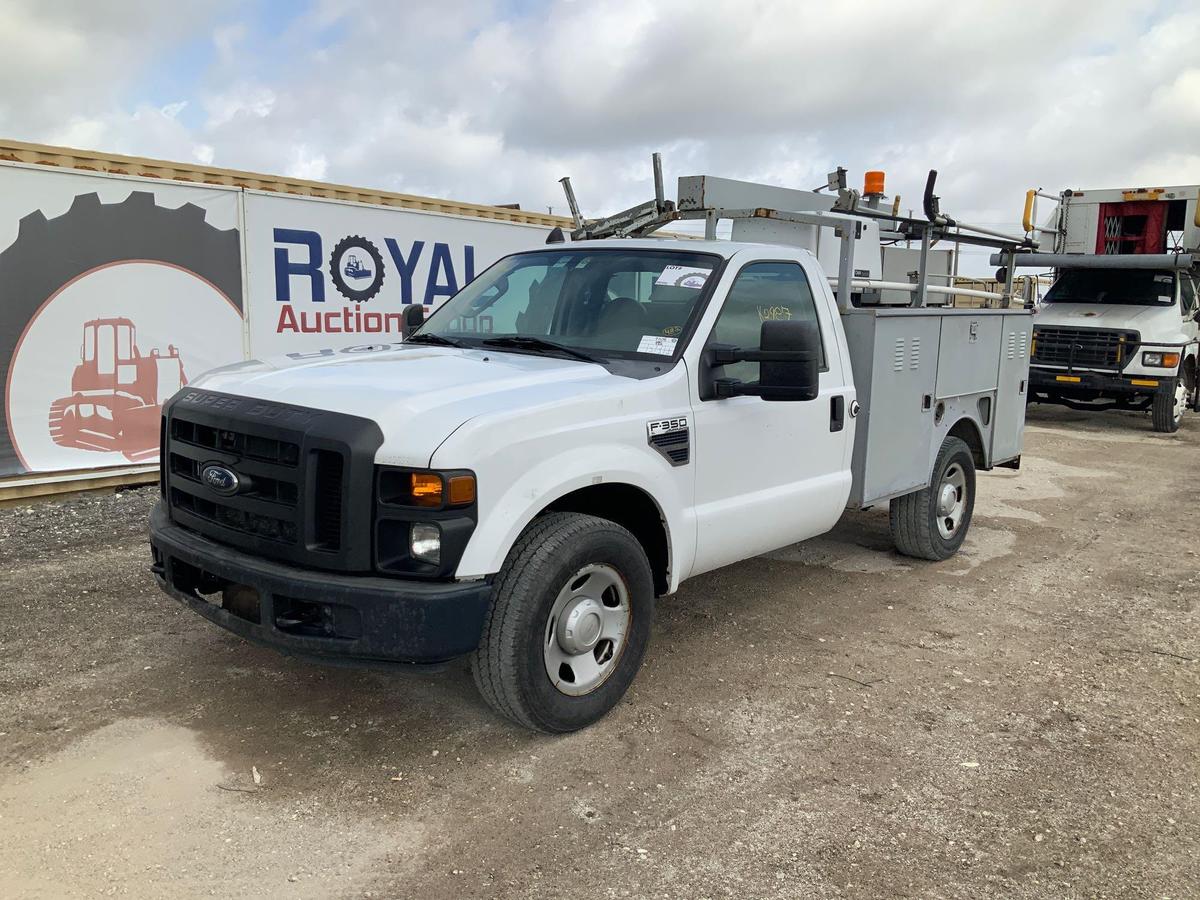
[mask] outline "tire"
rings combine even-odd
[[[1159,391],[1154,394],[1152,404],[1152,423],[1154,431],[1160,433],[1174,433],[1178,431],[1185,410],[1188,404],[1189,398],[1185,380],[1181,377],[1172,380],[1169,391]]]
[[[934,463],[931,485],[922,490],[893,499],[890,504],[890,529],[896,549],[905,556],[936,561],[946,560],[957,552],[966,536],[973,515],[976,481],[974,461],[970,448],[959,438],[951,436],[945,439]],[[948,485],[956,490],[955,507],[949,511],[938,509],[944,500],[943,489]],[[952,517],[942,512],[952,513],[954,525],[950,529],[946,524]]]
[[[548,733],[572,732],[597,721],[618,703],[637,674],[648,644],[654,609],[653,573],[643,548],[630,532],[612,521],[577,513],[552,513],[534,520],[517,541],[495,580],[481,643],[472,658],[472,672],[481,695],[499,714],[530,729]],[[567,646],[578,650],[568,627],[573,615],[589,616],[597,604],[592,594],[605,584],[599,615],[626,619],[620,638],[610,639],[605,662],[605,638],[577,655],[569,655]],[[566,659],[551,677],[551,659]],[[609,619],[599,633],[608,634]],[[579,681],[573,681],[575,669],[581,671]],[[591,632],[579,637],[585,645]],[[624,611],[612,601],[625,604]]]

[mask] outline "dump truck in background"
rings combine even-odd
[[[1048,252],[1023,252],[1012,259],[1012,265],[1038,270],[1054,270],[1055,281],[1040,305],[1036,319],[1030,374],[1030,401],[1086,410],[1128,410],[1148,412],[1155,432],[1176,432],[1187,410],[1200,410],[1197,361],[1200,344],[1200,264],[1200,185],[1100,190],[1067,190],[1056,196],[1032,189],[1027,195],[1023,224],[1028,235],[1036,235]],[[1036,225],[1038,198],[1055,200],[1058,204],[1043,225]],[[995,254],[991,262],[1007,267],[1006,260]]]

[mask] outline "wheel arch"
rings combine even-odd
[[[957,420],[947,433],[947,437],[956,437],[964,441],[970,448],[973,460],[977,469],[987,469],[989,465],[986,448],[980,427],[971,416],[963,416]]]
[[[615,522],[630,531],[642,546],[650,563],[657,595],[661,596],[669,592],[671,579],[671,555],[667,524],[655,500],[644,490],[629,483],[615,482],[586,486],[567,493],[555,500],[538,513],[539,516],[549,512],[574,512],[592,515]]]
[[[574,450],[548,457],[512,478],[515,462],[506,458],[502,465],[475,467],[480,488],[480,519],[456,571],[457,578],[487,577],[499,571],[518,538],[537,517],[553,511],[581,512],[608,518],[630,529],[643,545],[654,570],[656,593],[670,593],[689,572],[695,556],[695,526],[687,514],[690,499],[686,490],[690,482],[665,474],[666,462],[656,453],[641,452],[627,445],[607,443],[589,446],[587,454]],[[488,488],[499,484],[495,494]]]

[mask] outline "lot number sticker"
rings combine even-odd
[[[673,265],[667,265],[654,284],[689,288],[698,290],[704,287],[707,278],[711,273],[710,269]]]
[[[677,343],[677,338],[657,335],[642,335],[636,352],[670,356],[674,353]]]

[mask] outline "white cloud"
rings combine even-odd
[[[705,172],[812,188],[834,167],[886,169],[890,188],[916,207],[927,169],[939,168],[943,208],[970,222],[1017,225],[1024,189],[1194,182],[1200,169],[1200,67],[1191,58],[1200,36],[1200,8],[1180,1],[1141,6],[1116,0],[984,5],[912,0],[903,4],[761,0],[557,2],[505,21],[514,5],[484,0],[416,0],[403,4],[322,0],[276,35],[256,34],[212,11],[177,21],[149,0],[121,6],[115,18],[79,1],[45,14],[29,0],[9,0],[0,11],[0,132],[30,139],[70,138],[73,143],[462,199],[564,209],[556,179],[570,173],[588,214],[629,206],[650,194],[648,153],[663,150],[669,176]],[[121,98],[137,94],[137,78],[178,39],[210,34],[216,60],[175,115]]]

